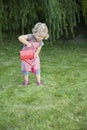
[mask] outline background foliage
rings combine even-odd
[[[27,0],[11,0],[13,1],[0,0],[0,40],[2,40],[2,34],[4,33],[8,33],[12,34],[14,31],[17,35],[18,33],[22,34],[30,32],[35,23],[39,22],[37,21],[45,22],[47,23],[51,37],[50,37],[54,42],[62,35],[66,36],[67,37],[74,37],[74,28],[80,21],[80,15],[82,11],[82,16],[85,21],[85,24],[87,24],[87,4],[86,0],[39,0],[31,0],[33,1]]]
[[[84,15],[86,26],[87,24],[87,1],[85,0],[81,0],[81,9],[83,13],[83,17]]]

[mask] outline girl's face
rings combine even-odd
[[[43,40],[44,38],[45,40],[45,33],[41,32],[39,33],[37,33],[34,35],[35,37],[38,42]]]

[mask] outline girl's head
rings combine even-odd
[[[43,39],[48,39],[49,36],[48,31],[47,25],[44,23],[39,22],[39,23],[36,24],[32,30],[33,35],[34,35],[37,40],[38,41],[45,40]]]

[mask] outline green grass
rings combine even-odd
[[[8,44],[0,48],[0,130],[87,130],[87,45],[87,41],[86,39],[85,43],[78,44],[70,45],[71,44],[59,45],[49,46],[49,44],[43,47],[43,48],[40,55],[41,57],[41,68],[42,80],[44,84],[44,86],[42,87],[38,87],[35,82],[36,82],[35,76],[32,74],[30,74],[30,80],[31,84],[27,87],[24,87],[22,84],[23,80],[23,76],[21,72],[20,61],[19,56],[19,52],[22,47],[22,44],[18,43],[16,45],[14,40],[12,44]]]

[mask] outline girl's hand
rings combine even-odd
[[[28,47],[31,47],[31,43],[30,45],[29,41],[27,41],[28,37],[27,35],[22,35],[18,37],[18,40]]]
[[[30,42],[29,44],[28,42],[27,47],[30,48],[31,46]]]
[[[35,59],[38,55],[37,51],[34,56]]]

